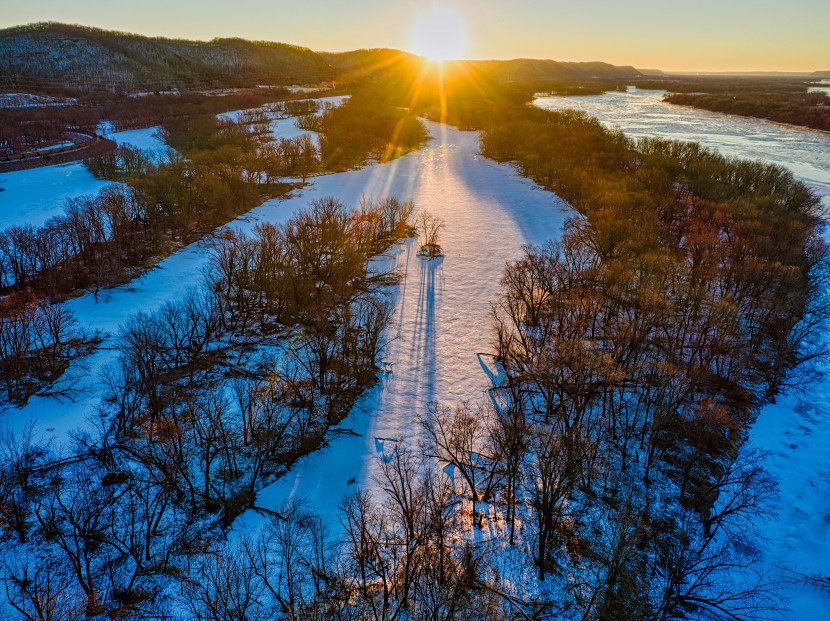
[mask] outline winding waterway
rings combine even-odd
[[[817,619],[830,610],[830,599],[798,583],[795,572],[830,576],[830,377],[806,387],[801,394],[779,397],[777,404],[765,407],[751,432],[750,442],[768,453],[764,463],[779,487],[777,511],[756,522],[756,527],[765,540],[761,551],[765,568],[783,589],[782,603],[790,620]],[[540,97],[534,103],[544,109],[570,108],[583,111],[608,125],[617,127],[631,137],[656,136],[699,143],[724,155],[757,159],[787,167],[819,196],[830,215],[830,134],[672,105],[662,101],[663,91],[632,89],[586,97]],[[816,335],[825,340],[827,335]]]

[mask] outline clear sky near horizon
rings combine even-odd
[[[438,3],[403,0],[239,0],[216,2],[209,0],[0,0],[0,28],[38,21],[75,23],[151,35],[205,40],[224,35],[291,43],[322,51],[341,51],[369,47],[391,47],[424,53],[413,29],[421,16],[437,6],[456,15],[463,29],[450,53],[461,58],[548,58],[580,61],[599,60],[621,65],[679,71],[799,71],[830,70],[830,0],[702,0],[681,2],[674,0],[444,0]],[[455,31],[441,32],[436,38],[455,38]],[[428,32],[435,27],[428,22],[420,27]]]

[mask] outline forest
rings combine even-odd
[[[257,492],[317,448],[376,380],[392,308],[388,295],[395,275],[369,270],[369,259],[411,234],[417,207],[403,196],[348,207],[334,197],[319,198],[281,225],[261,224],[252,235],[218,234],[203,284],[155,313],[139,312],[121,328],[93,431],[77,434],[62,452],[41,441],[35,432],[0,437],[0,535],[7,550],[3,578],[8,602],[24,620],[73,621],[84,618],[191,618],[205,621],[574,619],[579,620],[759,619],[775,614],[776,588],[757,569],[749,538],[754,517],[767,510],[775,488],[746,439],[761,406],[808,378],[825,351],[812,338],[825,329],[827,260],[817,199],[784,168],[724,157],[693,144],[627,137],[582,114],[534,109],[532,86],[499,81],[471,66],[448,72],[392,65],[351,85],[350,101],[317,117],[298,107],[304,126],[321,131],[320,154],[307,142],[259,144],[255,133],[207,115],[164,120],[164,137],[176,152],[157,162],[127,148],[90,162],[91,170],[125,184],[77,204],[40,229],[7,229],[0,239],[3,290],[13,301],[3,317],[4,387],[12,404],[56,383],[62,361],[95,346],[51,301],[73,289],[108,285],[113,263],[134,266],[172,244],[194,239],[262,200],[282,179],[383,161],[419,147],[427,136],[418,116],[479,132],[481,155],[506,164],[562,197],[577,211],[559,242],[528,247],[500,273],[501,294],[492,301],[491,354],[500,369],[489,402],[439,403],[410,415],[420,443],[399,446],[381,463],[372,489],[354,488],[339,504],[337,524],[327,523],[301,502],[267,513],[261,533],[230,532],[233,519],[255,506]]]

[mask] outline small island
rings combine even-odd
[[[417,217],[416,222],[416,230],[419,237],[423,242],[421,245],[417,254],[421,259],[432,260],[444,256],[442,249],[439,243],[439,233],[444,226],[444,221],[436,216],[423,210]]]

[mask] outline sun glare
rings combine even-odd
[[[456,12],[450,9],[436,7],[425,11],[416,18],[412,32],[412,43],[414,52],[435,61],[440,61],[460,58],[466,48],[467,42],[464,22]]]

